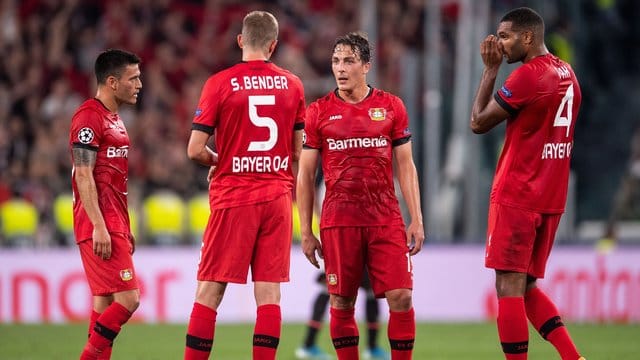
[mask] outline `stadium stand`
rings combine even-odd
[[[188,242],[195,244],[200,244],[210,215],[210,208],[208,194],[204,193],[200,193],[192,197],[187,201],[188,225]]]
[[[187,215],[186,206],[182,198],[174,192],[168,191],[160,191],[148,196],[143,203],[143,217],[142,221],[145,235],[145,242],[155,245],[176,245],[184,243],[186,226]]]
[[[0,205],[0,226],[3,242],[6,246],[17,247],[31,247],[35,246],[38,227],[39,216],[37,210],[33,204],[21,198],[13,198]]]
[[[56,197],[53,204],[53,216],[56,230],[63,240],[63,243],[67,245],[71,245],[75,243],[75,239],[73,231],[73,195],[70,193],[63,193]]]
[[[441,1],[441,32],[438,44],[440,89],[424,88],[426,50],[424,25],[431,1],[284,1],[275,2],[253,1],[87,1],[6,1],[0,9],[2,28],[0,35],[0,159],[0,204],[15,196],[29,200],[38,210],[42,246],[67,245],[67,240],[56,241],[47,229],[55,229],[54,202],[58,194],[69,192],[71,168],[68,145],[68,127],[75,105],[94,94],[95,80],[90,76],[96,55],[105,48],[125,48],[142,56],[143,86],[138,105],[121,113],[132,141],[130,156],[130,193],[140,194],[141,201],[158,190],[169,189],[186,201],[199,192],[207,192],[206,169],[193,165],[184,154],[191,121],[202,84],[211,73],[234,64],[240,55],[235,40],[241,18],[249,9],[262,8],[273,11],[280,21],[280,45],[273,62],[290,69],[303,80],[308,101],[314,100],[335,86],[327,53],[337,35],[362,28],[377,38],[374,54],[375,86],[400,95],[407,102],[413,124],[416,157],[423,187],[447,181],[442,176],[430,179],[424,167],[428,156],[421,141],[425,138],[426,108],[441,108],[440,130],[436,131],[443,151],[451,132],[455,79],[456,42],[461,1]],[[549,46],[560,55],[574,58],[586,99],[576,129],[576,144],[573,165],[576,175],[576,225],[583,221],[607,219],[612,198],[624,173],[630,136],[639,123],[640,101],[627,101],[619,107],[620,99],[636,99],[640,93],[640,47],[634,46],[640,34],[637,18],[640,1],[530,1],[541,9],[549,26]],[[495,147],[503,140],[495,136],[475,150],[482,155],[482,174],[495,165]],[[513,6],[513,1],[491,1],[491,17]],[[456,231],[468,218],[461,213],[449,226]],[[432,163],[441,170],[447,157],[443,154]],[[594,175],[593,169],[606,169],[607,176]],[[377,10],[367,14],[362,7],[376,5]],[[144,228],[140,228],[141,243],[147,242]],[[372,22],[367,29],[363,22],[366,17]],[[470,241],[482,241],[482,233]],[[415,86],[407,86],[407,79],[413,80]],[[447,209],[434,206],[439,214]],[[474,53],[473,62],[481,59]],[[477,19],[486,24],[489,19]],[[480,181],[478,186],[489,187]]]

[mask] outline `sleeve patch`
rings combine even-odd
[[[80,143],[84,144],[88,144],[92,142],[95,137],[95,133],[94,132],[91,128],[87,127],[82,127],[78,132],[77,137]]]

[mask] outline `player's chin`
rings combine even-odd
[[[351,90],[351,87],[345,82],[339,82],[338,81],[337,86],[340,91],[347,91]]]

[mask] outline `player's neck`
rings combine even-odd
[[[541,44],[540,46],[536,48],[531,50],[527,55],[527,56],[523,62],[524,63],[526,63],[538,57],[547,55],[549,52],[545,45]]]
[[[118,104],[115,98],[116,97],[108,96],[103,92],[99,88],[96,94],[95,99],[99,100],[110,112],[117,113],[118,109]]]
[[[338,90],[338,96],[343,99],[346,103],[356,104],[362,101],[370,94],[371,89],[367,84],[363,87],[359,87],[351,91]]]
[[[251,61],[269,61],[269,57],[265,55],[265,53],[261,51],[250,51],[244,50],[243,53],[242,57],[242,61],[246,62]]]

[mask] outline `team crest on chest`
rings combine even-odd
[[[369,115],[372,121],[382,121],[386,119],[386,109],[384,108],[370,108],[368,112]]]

